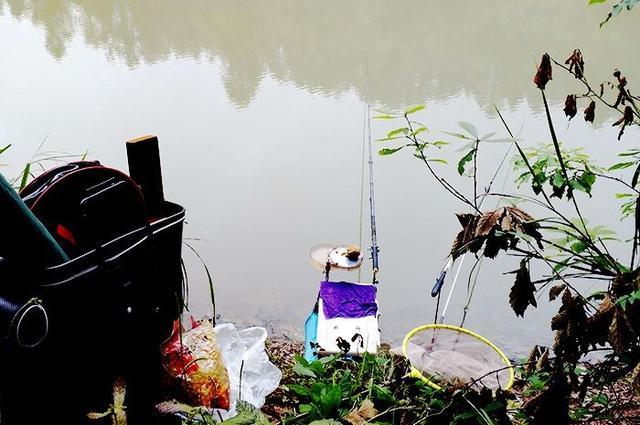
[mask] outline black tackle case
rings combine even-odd
[[[22,194],[26,204],[60,243],[73,252],[72,258],[58,265],[27,270],[10,266],[1,268],[0,309],[8,302],[0,328],[4,330],[0,375],[2,396],[2,424],[63,423],[67,424],[110,423],[110,415],[101,422],[89,420],[87,414],[105,412],[113,402],[112,386],[116,379],[121,378],[127,384],[125,401],[129,424],[156,423],[153,405],[159,400],[162,375],[160,344],[170,336],[175,321],[184,309],[184,294],[181,256],[182,234],[185,211],[180,205],[164,201],[160,214],[150,219],[144,212],[144,204],[139,205],[135,185],[126,175],[93,163],[80,163],[80,167],[62,173],[48,172],[34,184],[43,194],[72,180],[69,175],[92,169],[99,174],[104,169],[104,178],[99,183],[89,182],[83,190],[89,190],[93,207],[75,210],[77,201],[67,195],[73,186],[66,187],[53,197],[71,204],[63,207],[67,218],[55,217],[65,224],[49,223],[49,215],[39,212],[28,195],[35,191],[28,186]],[[126,203],[133,205],[129,212]]]

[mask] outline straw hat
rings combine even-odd
[[[360,267],[363,261],[364,257],[359,247],[352,245],[324,244],[320,244],[315,246],[311,249],[309,254],[312,264],[320,270],[324,270],[328,261],[332,268],[351,270]]]

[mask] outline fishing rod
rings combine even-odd
[[[367,101],[366,109],[368,141],[368,150],[369,156],[368,160],[369,170],[369,192],[370,214],[371,238],[371,245],[370,249],[372,262],[372,271],[373,275],[372,280],[372,284],[377,284],[377,274],[379,270],[379,261],[378,257],[379,249],[377,242],[376,215],[375,212],[374,184],[373,156],[373,152],[371,136],[371,125],[370,106]]]
[[[454,291],[467,253],[466,252],[460,257],[460,261],[456,272],[444,306],[438,321],[437,307],[436,310],[436,322],[443,323]],[[453,265],[455,261],[452,255],[450,254],[447,262],[441,271],[432,289],[431,294],[432,297],[438,297],[438,306],[442,287],[443,287],[447,273]],[[482,200],[478,207],[481,211],[493,184],[510,153],[515,143],[511,143],[488,184],[484,189],[484,193],[482,195]]]

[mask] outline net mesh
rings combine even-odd
[[[446,384],[471,383],[477,387],[487,387],[493,390],[507,387],[510,381],[510,371],[501,356],[490,345],[478,338],[459,331],[443,328],[436,328],[419,331],[409,339],[406,349],[406,355],[411,365],[419,371],[430,380],[441,385]]]

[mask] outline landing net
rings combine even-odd
[[[403,354],[411,364],[411,376],[420,379],[436,390],[448,385],[468,385],[478,388],[487,387],[493,390],[510,388],[514,379],[514,371],[510,361],[500,349],[485,338],[469,330],[459,327],[448,325],[430,324],[413,329],[404,339],[402,348]]]

